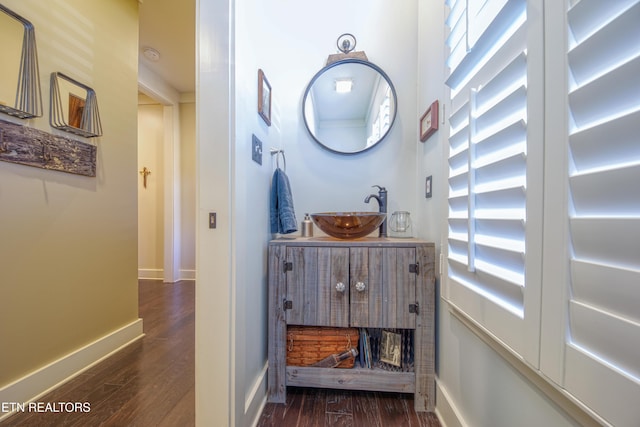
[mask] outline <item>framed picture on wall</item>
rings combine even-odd
[[[420,141],[425,142],[438,128],[438,112],[439,106],[438,99],[431,104],[422,116],[419,121],[420,135]]]
[[[271,87],[262,69],[258,69],[258,113],[269,127],[271,124],[271,103],[272,93]]]

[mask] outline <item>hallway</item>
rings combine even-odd
[[[145,337],[91,368],[57,389],[39,399],[42,403],[73,402],[90,403],[90,412],[30,413],[17,414],[0,424],[2,426],[80,426],[84,427],[101,426],[191,426],[195,424],[195,373],[194,369],[195,297],[195,282],[185,281],[169,284],[148,280],[139,280],[139,316],[144,319]]]

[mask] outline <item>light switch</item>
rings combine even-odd
[[[262,142],[254,135],[252,135],[252,160],[261,165],[262,165]]]
[[[210,212],[209,215],[209,228],[211,229],[215,229],[216,227],[216,213],[214,212]]]

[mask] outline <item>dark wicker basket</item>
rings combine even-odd
[[[351,348],[358,348],[359,333],[357,328],[345,328],[298,326],[289,326],[287,329],[287,351],[286,364],[290,366],[310,366],[331,355],[345,352]],[[340,363],[337,368],[352,368],[356,359],[350,358]]]

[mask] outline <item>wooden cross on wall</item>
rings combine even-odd
[[[147,178],[151,173],[151,172],[146,166],[139,172],[143,177],[143,186],[146,190],[147,186]]]

